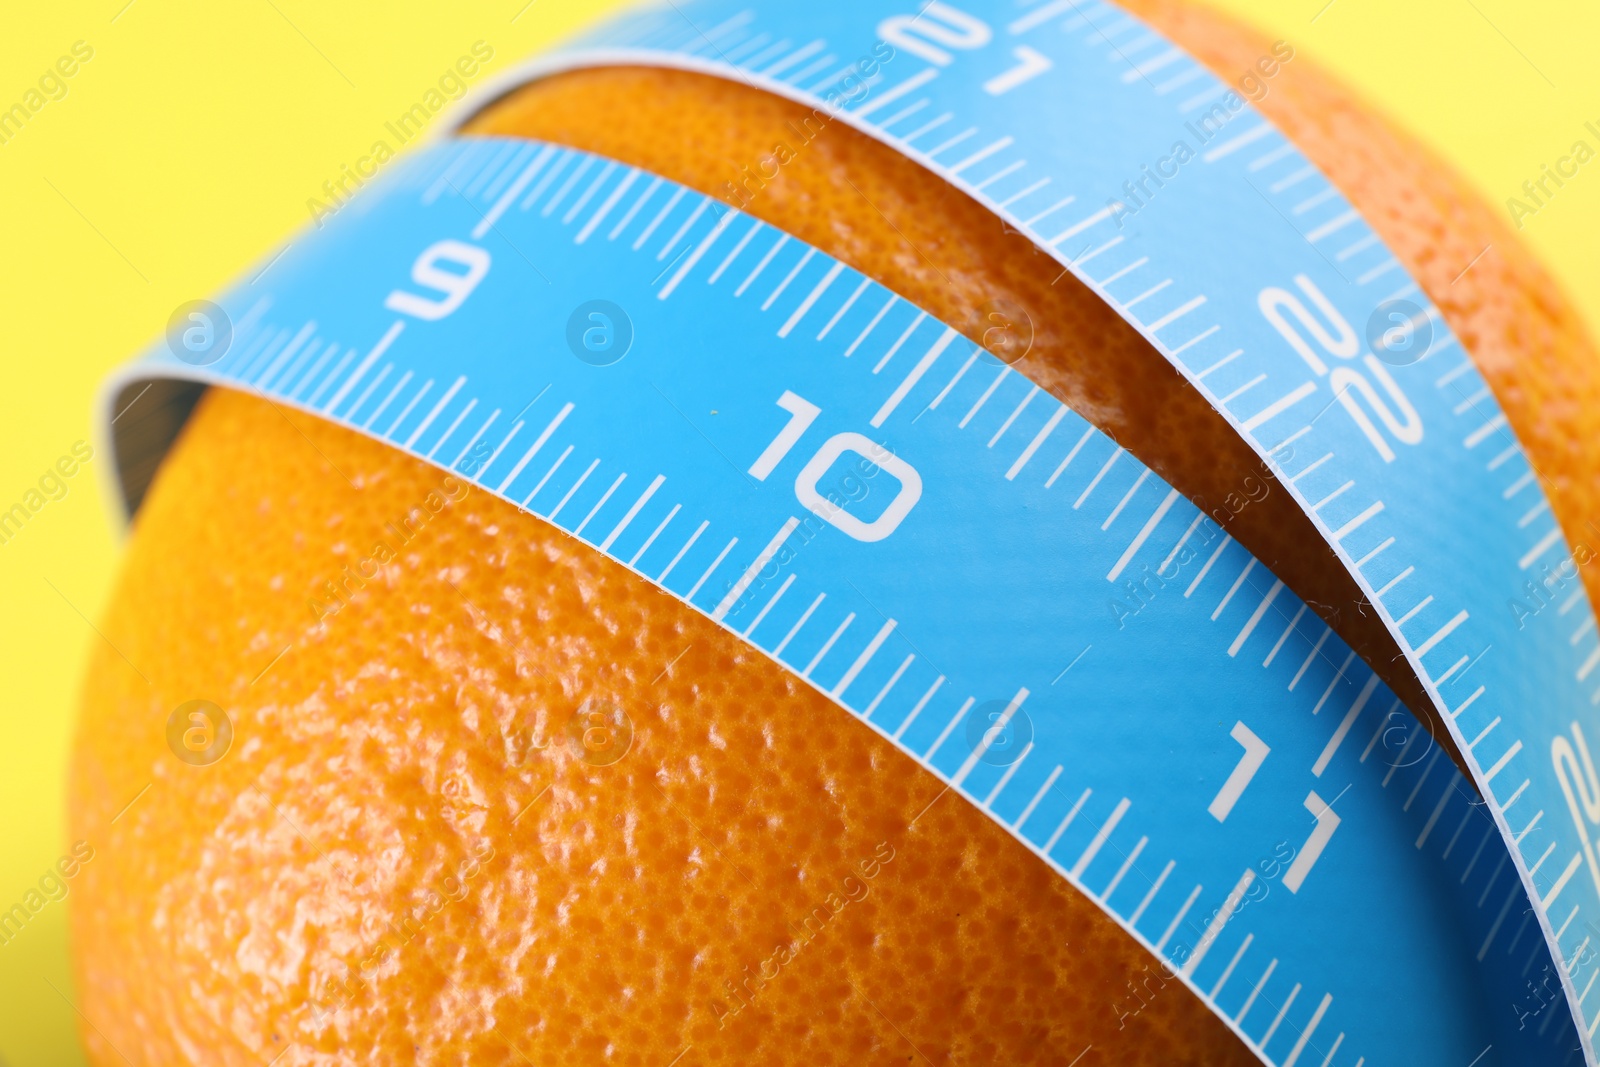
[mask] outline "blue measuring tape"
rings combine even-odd
[[[1037,238],[1134,323],[1253,441],[1382,609],[1473,768],[1476,789],[1372,672],[1288,590],[1192,504],[1019,372],[849,267],[722,202],[597,156],[523,140],[465,137],[406,159],[319,230],[301,237],[254,280],[219,298],[232,334],[173,339],[113,379],[107,397],[159,377],[237,386],[313,411],[448,468],[566,530],[720,622],[857,715],[988,813],[1156,954],[1267,1063],[1593,1063],[1583,1000],[1594,983],[1599,877],[1579,826],[1597,789],[1581,728],[1597,646],[1582,597],[1517,629],[1505,607],[1535,563],[1567,552],[1554,523],[1517,525],[1540,491],[1478,376],[1421,294],[1343,199],[1245,106],[1155,197],[1114,201],[1128,161],[1167,158],[1184,101],[1226,100],[1227,88],[1113,7],[1045,2],[996,18],[933,2],[917,12],[863,1],[757,13],[714,2],[633,17],[536,69],[628,60],[727,72],[820,104],[853,72],[859,88],[841,116],[917,156]],[[1428,353],[1408,366],[1380,362],[1355,328],[1389,299],[1413,299],[1436,323]]]

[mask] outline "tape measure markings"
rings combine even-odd
[[[907,746],[912,755],[947,782],[955,783],[971,801],[1012,829],[1015,834],[1128,927],[1159,955],[1179,930],[1203,891],[1198,881],[1180,893],[1164,890],[1176,866],[1176,859],[1168,859],[1156,879],[1145,876],[1147,888],[1131,912],[1126,911],[1131,895],[1120,909],[1108,902],[1130,870],[1137,870],[1134,859],[1145,852],[1151,837],[1128,830],[1123,838],[1118,833],[1130,811],[1140,810],[1128,796],[1122,794],[1116,803],[1097,809],[1108,813],[1097,820],[1087,813],[1094,789],[1086,784],[1077,802],[1063,814],[1059,807],[1047,815],[1052,795],[1072,796],[1072,788],[1062,781],[1061,763],[1048,775],[1027,757],[996,771],[980,763],[970,763],[957,748],[945,744],[974,705],[976,697],[964,697],[959,702],[952,696],[941,671],[931,682],[932,670],[911,648],[902,646],[883,656],[903,637],[903,630],[888,630],[886,620],[869,628],[857,626],[852,629],[850,604],[824,608],[819,616],[819,609],[829,598],[826,592],[819,592],[801,614],[799,606],[808,599],[783,600],[800,570],[792,570],[784,582],[761,607],[760,613],[748,626],[728,627],[741,632],[797,673],[803,671],[820,691],[828,694],[864,718],[870,713],[861,707],[871,693],[870,711],[877,712],[884,725],[868,718],[867,721],[884,736]],[[1183,541],[1193,534],[1201,517],[1186,503],[1174,508],[1175,494],[1157,481],[1147,486],[1149,472],[1136,463],[1119,462],[1120,448],[1086,424],[1083,435],[1063,434],[1058,444],[1050,444],[1051,434],[1043,432],[1047,424],[1052,432],[1065,420],[1065,410],[1052,400],[1038,400],[1035,386],[1001,366],[990,379],[969,373],[980,350],[961,342],[972,350],[963,364],[958,357],[960,353],[940,351],[927,367],[947,365],[951,376],[940,385],[941,378],[926,374],[914,381],[907,391],[914,404],[919,396],[927,405],[913,418],[898,416],[910,423],[935,411],[938,402],[950,398],[949,415],[934,416],[956,421],[958,411],[962,422],[977,423],[972,447],[987,454],[992,447],[998,457],[990,470],[995,479],[1003,484],[1027,484],[1033,478],[1045,485],[1044,474],[1053,447],[1067,458],[1052,473],[1047,484],[1066,476],[1067,482],[1058,490],[1105,519],[1095,523],[1118,559],[1127,556],[1130,563],[1144,558],[1167,567]],[[664,584],[683,560],[671,587],[699,596],[697,607],[711,614],[725,595],[712,580],[719,567],[725,567],[735,578],[746,574],[751,562],[733,553],[737,537],[730,541],[725,531],[721,538],[704,538],[701,552],[692,552],[716,516],[700,519],[693,535],[686,532],[693,521],[688,515],[681,515],[682,503],[677,503],[636,551],[626,531],[634,520],[641,518],[636,539],[664,504],[650,506],[651,500],[626,501],[626,494],[614,496],[626,475],[604,476],[592,483],[591,496],[581,495],[587,478],[604,465],[600,456],[588,456],[586,471],[573,482],[554,477],[575,446],[569,445],[523,501],[538,514],[530,502],[549,486],[548,501],[561,489],[567,494],[547,513],[568,532],[590,528],[586,543],[597,544],[602,540],[599,531],[615,530],[606,540],[608,551],[636,573]],[[844,276],[827,258],[801,249],[796,241],[778,270],[788,268],[778,290],[770,290],[762,302],[773,321],[788,324],[795,340],[809,343],[810,327],[798,329],[807,322],[828,324],[820,328],[825,333],[836,325],[844,325],[835,343],[842,347],[844,337],[853,336],[846,320],[860,321],[876,310],[870,327],[880,327],[892,314],[899,323],[911,321],[911,328],[880,330],[885,340],[877,343],[887,355],[894,344],[908,352],[920,350],[910,342],[917,336],[926,336],[921,352],[931,351],[935,330],[942,338],[948,331],[888,294],[880,309],[877,297],[866,295],[871,287],[863,278],[858,284],[839,286],[838,294],[828,299],[829,287],[821,284],[821,278]],[[1248,581],[1256,561],[1224,535],[1221,545],[1206,560],[1205,571],[1186,590],[1186,599],[1214,567],[1222,568],[1211,588],[1214,600],[1213,621],[1224,620],[1227,634],[1220,639],[1235,652],[1246,647],[1264,618],[1279,586],[1269,589]],[[412,450],[427,445],[435,454],[480,400],[466,392],[467,375],[459,375],[449,393],[437,401],[408,439]],[[1291,634],[1304,641],[1309,650],[1289,686],[1296,684],[1316,662],[1326,662],[1318,671],[1332,671],[1331,679],[1322,691],[1323,704],[1352,663],[1349,656],[1338,670],[1321,652],[1332,633],[1318,621],[1308,634],[1296,629],[1305,615],[1303,604],[1293,615],[1279,613],[1289,623],[1262,664],[1268,669]],[[527,469],[539,448],[561,443],[558,435],[568,414],[586,410],[575,405],[576,398],[561,400],[558,393],[545,402],[546,392],[534,400],[548,413],[559,401],[563,406],[540,436],[535,448],[526,453],[506,479],[499,483],[502,494],[513,489],[519,475],[525,481],[533,475]],[[700,216],[696,224],[706,231],[710,226],[723,226],[721,244],[731,244],[734,236],[721,221],[711,222],[707,199],[695,194],[679,201],[678,211]],[[1222,995],[1235,968],[1261,930],[1251,930],[1214,983],[1211,1001]],[[391,440],[417,408],[436,381],[432,376],[419,389],[385,433]],[[1271,974],[1279,966],[1277,955],[1265,973],[1247,995],[1250,999],[1241,1008],[1236,1001],[1229,1005],[1237,1010],[1232,1017],[1240,1027]],[[1293,1000],[1272,998],[1277,1013],[1258,1043],[1264,1048],[1288,1016]],[[1109,844],[1123,861],[1098,895],[1082,881],[1096,870],[1103,872],[1097,878],[1104,882],[1114,856],[1102,855]],[[1447,787],[1436,802],[1430,825],[1448,809],[1451,789],[1460,781],[1452,767],[1448,768]],[[372,424],[401,394],[401,387],[407,380],[416,380],[408,368],[381,406],[363,421]],[[1090,650],[1073,648],[1063,650],[1062,662],[1077,654],[1057,675],[1053,668],[1045,683],[1053,676],[1058,682]],[[900,389],[907,379],[872,378],[869,366],[866,379],[879,394]],[[422,440],[430,425],[440,418],[454,419],[437,439]],[[1357,762],[1365,762],[1389,720],[1377,716],[1376,732]],[[331,416],[354,426],[362,402]],[[1126,526],[1134,540],[1125,535],[1109,536],[1115,520],[1127,510]],[[1466,805],[1460,825],[1446,847],[1453,848],[1474,809]],[[509,463],[512,452],[505,449],[515,430],[494,450],[496,459]],[[1304,1038],[1319,1025],[1329,1002],[1323,1001],[1317,1010],[1316,1022],[1299,1031]],[[492,460],[469,475],[482,485],[493,466]],[[771,264],[786,243],[775,239],[763,262]],[[606,516],[627,507],[626,520],[613,525]],[[1204,936],[1211,925],[1190,923],[1193,935]],[[1027,462],[1037,454],[1046,462],[1037,468],[1028,468],[1023,452],[1026,450]],[[1408,811],[1423,782],[1415,783],[1403,811]],[[1252,601],[1238,597],[1247,584],[1259,599]],[[653,579],[651,573],[661,567],[670,547],[677,553]],[[1007,471],[1033,470],[1034,473],[1019,481]],[[1413,723],[1406,751],[1423,729]],[[861,331],[854,344],[859,345],[873,333],[871,328]],[[1329,742],[1331,749],[1324,749],[1327,759],[1333,759],[1340,745]],[[1353,716],[1347,713],[1340,727],[1348,735]],[[261,337],[272,333],[275,327],[264,322],[259,327]],[[744,237],[736,253],[745,251],[755,226]],[[793,307],[778,299],[785,288],[793,289],[789,294]],[[480,425],[474,440],[482,438],[493,418]],[[1221,956],[1209,965],[1215,974],[1224,966]],[[1269,634],[1256,636],[1257,648],[1265,648]],[[670,527],[682,530],[674,539],[662,535]],[[705,243],[708,252],[720,252],[717,241]],[[1051,859],[1052,850],[1060,849],[1066,859]],[[1074,457],[1082,454],[1086,462],[1070,467]],[[810,306],[797,317],[794,311],[809,300]],[[946,709],[944,716],[931,709],[935,702]],[[404,364],[396,358],[385,367],[389,370]],[[666,480],[664,474],[656,474],[652,487]],[[765,536],[750,540],[752,545],[768,543]],[[354,388],[355,378],[346,378],[347,393]],[[322,388],[328,388],[336,376],[327,375]],[[458,411],[449,408],[452,399],[464,406]],[[1197,995],[1206,996],[1198,984],[1190,982]],[[663,241],[677,239],[663,228]],[[1229,875],[1228,886],[1234,887],[1239,877]],[[829,299],[840,300],[840,308],[829,307]],[[1279,669],[1286,678],[1290,659]],[[570,471],[586,462],[582,454]],[[1230,919],[1217,928],[1226,934]],[[523,205],[523,212],[535,206],[535,200]],[[1139,933],[1139,924],[1144,923],[1150,933]],[[707,255],[706,264],[716,262],[716,255]],[[1378,683],[1368,674],[1369,690]],[[566,223],[576,221],[576,216],[562,216]],[[1462,874],[1462,882],[1472,873],[1471,867]],[[1218,901],[1219,908],[1227,903],[1226,895]],[[647,258],[653,253],[647,248],[640,254]],[[1486,834],[1478,851],[1481,853],[1488,839]],[[1495,868],[1493,879],[1499,879],[1500,868]],[[1430,775],[1436,758],[1427,764]],[[1081,824],[1085,829],[1081,833],[1073,828]],[[1138,844],[1126,844],[1137,835]],[[1143,516],[1135,529],[1134,518]],[[1426,835],[1419,836],[1418,849]],[[1028,748],[1029,758],[1037,751]],[[1364,670],[1364,665],[1356,664],[1357,670]],[[251,345],[241,344],[240,352]],[[752,302],[759,292],[749,295]]]
[[[1442,622],[1437,618],[1425,625],[1433,627],[1419,646],[1400,634],[1402,641],[1425,684],[1436,690],[1429,673],[1422,665],[1422,658],[1432,651],[1467,619],[1462,613],[1464,609],[1459,609],[1454,613],[1445,615]],[[1332,205],[1329,210],[1335,214],[1308,233],[1301,232],[1301,236],[1310,244],[1353,226],[1366,227],[1356,213],[1346,205],[1340,205],[1338,196],[1329,196],[1324,200],[1316,201],[1312,206],[1325,203]],[[1369,231],[1364,235],[1358,230],[1353,240],[1345,246],[1346,250],[1356,250],[1375,249],[1383,257],[1377,265],[1368,269],[1356,279],[1357,284],[1364,286],[1372,283],[1399,267],[1399,262],[1380,247],[1375,235]],[[1346,554],[1340,542],[1340,534],[1347,535],[1364,523],[1367,519],[1379,513],[1373,509],[1375,503],[1381,510],[1381,501],[1373,501],[1350,517],[1345,518],[1342,525],[1335,527],[1324,525],[1324,530],[1329,534],[1337,552]],[[1264,138],[1271,130],[1264,124],[1207,152],[1204,157],[1209,163],[1225,157],[1244,145]],[[1476,763],[1486,785],[1490,784],[1521,751],[1523,741],[1519,738],[1512,741],[1499,757],[1484,769],[1483,765]],[[1470,449],[1480,443],[1494,433],[1505,429],[1504,415],[1495,415],[1467,436],[1463,443]],[[1483,692],[1477,690],[1462,703],[1452,709],[1441,697],[1439,701],[1441,710],[1451,721],[1466,711]],[[1530,552],[1534,558],[1553,547],[1562,540],[1558,527],[1546,533]],[[1459,641],[1445,648],[1446,655],[1453,653],[1455,658],[1446,662],[1458,663],[1463,653],[1463,647]],[[1293,153],[1283,151],[1284,146],[1279,146],[1258,159],[1271,157],[1288,161]],[[919,73],[916,77],[926,77],[925,84],[938,76],[938,71],[931,67]],[[1053,248],[1058,248],[1061,237],[1052,239],[1041,236],[1041,242]],[[1534,560],[1526,556],[1518,561],[1524,571]],[[960,175],[948,173],[948,168],[943,172],[952,180],[961,185],[962,180]],[[1439,320],[1437,310],[1430,305],[1427,310],[1430,319]],[[1377,544],[1394,543],[1388,539],[1397,535],[1389,532],[1387,537],[1380,536]],[[1428,600],[1420,603],[1416,610],[1424,610],[1432,603]],[[1400,292],[1419,292],[1413,284],[1404,288]],[[928,156],[922,156],[924,162],[933,162],[931,156],[937,152],[930,152]],[[1092,217],[1077,225],[1094,225]],[[1431,347],[1427,355],[1431,355],[1444,345]],[[1359,580],[1364,578],[1363,572],[1358,568],[1354,568]],[[1313,512],[1313,521],[1321,523],[1321,516]],[[1009,173],[1018,173],[1023,167],[1012,167]],[[1173,353],[1161,344],[1157,343],[1170,357]],[[1397,624],[1392,628],[1399,636],[1401,627]],[[1387,532],[1381,525],[1377,531],[1381,535]],[[1381,599],[1373,597],[1383,611]],[[1303,505],[1309,503],[1297,493]],[[1351,522],[1357,518],[1362,519],[1352,527]],[[1468,653],[1475,641],[1465,647]],[[977,195],[981,190],[969,189]],[[1469,635],[1463,632],[1462,639],[1466,639]],[[913,135],[903,140],[915,140]],[[1529,887],[1533,888],[1530,874]],[[1441,603],[1440,609],[1448,611]],[[911,154],[916,157],[916,152],[912,149]],[[1489,712],[1479,712],[1483,716]],[[1155,332],[1148,331],[1147,336]],[[1573,992],[1569,985],[1569,994]],[[1393,587],[1386,583],[1387,588]],[[1509,835],[1509,825],[1506,829]]]
[[[1396,260],[1380,247],[1379,242],[1375,233],[1370,232],[1363,236],[1359,236],[1342,250],[1340,254],[1346,258],[1350,255],[1368,248],[1377,248],[1379,253],[1385,258],[1375,267],[1369,269],[1358,278],[1358,283],[1363,285],[1369,284],[1399,265]],[[1308,243],[1312,243],[1359,221],[1359,217],[1354,211],[1347,208],[1330,221],[1308,234],[1302,234],[1308,239]],[[1498,773],[1504,766],[1520,749],[1520,739],[1509,749],[1499,762],[1490,767],[1488,778]],[[1480,687],[1461,704],[1454,708],[1452,717],[1458,716],[1463,712],[1485,691]],[[1272,160],[1289,158],[1293,151],[1283,151],[1290,146],[1285,145],[1271,151],[1258,159],[1268,159]],[[1428,640],[1423,643],[1427,647],[1421,652],[1414,653],[1414,662],[1420,662],[1422,655],[1433,648],[1430,643],[1439,639],[1440,630],[1435,630]],[[938,73],[935,69],[929,68],[914,77],[930,82]],[[1558,529],[1546,535],[1550,543],[1539,546],[1543,551],[1560,539],[1560,534]],[[1315,169],[1308,165],[1301,168],[1296,173],[1315,173]],[[1393,535],[1381,540],[1378,544],[1386,546],[1393,543]],[[1460,624],[1454,621],[1461,618],[1459,614],[1451,617],[1451,621],[1445,623],[1446,627]],[[1430,317],[1438,318],[1437,311],[1430,304],[1427,310]],[[1351,528],[1348,524],[1339,529],[1336,533],[1345,534],[1351,532]],[[1264,125],[1255,128],[1260,131],[1260,136],[1264,136],[1268,131],[1268,127]],[[1369,505],[1368,510],[1361,511],[1360,515],[1370,517],[1374,512],[1370,510],[1373,505]],[[1497,428],[1504,425],[1503,415],[1496,424],[1491,423],[1491,428]],[[1014,166],[1006,169],[1008,174],[1021,170],[1022,167]],[[1374,552],[1362,557],[1362,563],[1369,562]],[[1411,285],[1401,292],[1416,291],[1416,287]],[[1254,134],[1245,135],[1252,141],[1260,138]],[[1447,343],[1453,342],[1453,338],[1447,334]],[[1427,355],[1432,355],[1438,348],[1433,348]],[[1392,587],[1392,582],[1385,586],[1386,591]],[[1338,198],[1327,196],[1326,200],[1331,201]],[[1451,709],[1445,707],[1446,713],[1451,715]],[[1381,501],[1375,504],[1381,508]],[[1213,160],[1220,157],[1212,156]],[[1292,390],[1288,395],[1294,395]],[[1469,435],[1468,441],[1473,441]],[[1209,394],[1214,398],[1216,394]],[[1361,572],[1359,566],[1356,571]],[[1428,675],[1424,673],[1424,679]],[[1288,185],[1282,188],[1287,189]],[[1456,662],[1460,661],[1459,656]],[[1319,203],[1324,201],[1315,201]]]
[[[1094,851],[1098,851],[1098,845],[1094,845],[1091,842],[1090,851],[1086,851],[1085,856],[1081,857],[1077,864],[1074,868],[1075,872],[1082,873],[1082,869],[1081,871],[1079,866],[1085,864],[1085,857],[1088,857],[1088,859],[1093,859]],[[931,754],[935,748],[938,749],[938,744],[942,744],[942,742],[949,734],[950,729],[954,729],[955,724],[958,720],[958,716],[957,718],[952,718],[952,721],[946,727],[946,733],[942,733],[939,737],[934,744],[934,749],[929,749]],[[986,806],[986,808],[992,808],[992,803],[994,803],[994,799],[998,792],[998,786],[997,789],[982,801],[982,806]],[[1150,899],[1154,899],[1154,893],[1150,893],[1141,903],[1141,909],[1139,909],[1139,913],[1140,913],[1149,906]],[[1002,781],[1002,786],[1010,778],[1010,774],[1013,774],[1018,768],[1019,765],[1013,765],[1013,768],[1011,768],[1007,775],[1006,773],[1005,781]],[[1060,826],[1062,827],[1058,827],[1058,835],[1062,830],[1066,829],[1066,821]],[[1237,589],[1238,585],[1235,581],[1235,586],[1230,589],[1229,596]],[[791,632],[786,636],[786,641],[791,639],[794,632]],[[965,707],[970,707],[971,701],[968,701],[968,704],[963,705],[963,710],[965,710]],[[1095,838],[1100,843],[1104,843],[1104,838]],[[814,667],[814,661],[808,664],[808,669],[810,669],[810,667]],[[805,673],[807,678],[811,671],[807,669]],[[835,630],[835,637],[837,637],[837,630]],[[1331,690],[1331,686],[1334,683],[1330,683],[1330,692]],[[1055,840],[1051,841],[1051,845],[1053,845],[1054,841]],[[908,658],[906,662],[911,662]],[[1126,808],[1122,808],[1124,812]],[[1163,941],[1165,941],[1165,937],[1163,937]],[[826,646],[823,647],[826,649]],[[1093,893],[1090,894],[1093,896]],[[1176,920],[1173,921],[1176,923]],[[1170,936],[1170,933],[1167,934]],[[1075,814],[1075,812],[1071,814]]]
[[[412,441],[415,443],[415,438],[428,428],[431,423],[447,405],[448,401],[461,386],[465,384],[465,377],[457,378],[457,381],[448,395],[442,399],[436,404],[434,408],[424,420],[422,424],[413,433]],[[429,450],[430,454],[436,454],[443,443],[453,432],[455,427],[458,426],[468,412],[470,412],[477,403],[477,398],[470,398],[462,412],[456,416],[450,427]],[[1240,578],[1235,581],[1234,585],[1230,588],[1229,592],[1225,598],[1223,603],[1219,606],[1218,611],[1213,614],[1213,617],[1220,613],[1221,608],[1226,606],[1226,602],[1238,588],[1244,576],[1245,572],[1241,572]],[[544,516],[551,521],[554,521],[555,515],[564,505],[567,500],[570,499],[573,492],[577,487],[576,484],[573,489],[569,489],[567,496],[562,498],[562,503],[557,505],[550,515]],[[567,414],[571,409],[571,404],[569,403],[563,408],[562,413],[558,415],[550,427],[547,427],[547,432],[554,429],[555,424]],[[1108,468],[1106,467],[1102,467],[1093,480],[1092,478],[1089,488],[1091,491]],[[484,466],[475,477],[474,480],[481,483],[482,478],[488,471],[490,465],[486,464]],[[1147,470],[1140,474],[1132,488],[1135,489],[1145,480],[1149,473]],[[1131,495],[1132,489],[1130,493],[1124,496],[1114,511],[1120,510],[1123,505]],[[386,334],[386,338],[392,338],[397,331],[392,327],[390,333]],[[592,461],[589,470],[593,470],[595,465],[600,461],[597,459]],[[1120,453],[1120,449],[1118,449],[1113,452],[1113,459]],[[594,514],[594,510],[598,510],[598,504],[596,509],[592,509],[590,513],[590,518]],[[538,489],[543,487],[543,483],[541,482],[540,486],[536,487],[535,494],[537,493]],[[477,436],[481,436],[482,429],[480,429],[479,434],[474,437],[474,442],[477,438]],[[1105,524],[1103,524],[1102,529],[1103,529],[1109,526],[1109,521]],[[1173,498],[1170,490],[1167,499],[1168,500]],[[530,201],[530,204],[524,206],[524,210],[533,205]],[[330,375],[329,382],[324,384],[330,384],[334,377]],[[391,427],[389,432],[391,436],[395,427]],[[1085,498],[1081,495],[1078,501],[1080,503]],[[658,482],[662,480],[662,476],[657,476]],[[540,444],[544,444],[544,438],[541,438]],[[1253,559],[1246,566],[1253,565]],[[1331,681],[1330,684],[1329,690],[1330,692],[1333,684]],[[719,563],[721,557],[713,563]],[[1062,408],[1059,412],[1063,412],[1067,409]],[[1001,368],[1002,372],[1009,368]],[[531,458],[532,452],[531,450],[528,458]],[[493,422],[493,417],[490,418],[489,422]],[[902,335],[902,341],[905,336],[909,334]],[[348,421],[348,414],[346,417],[346,421]],[[576,533],[578,531],[568,531]],[[1335,681],[1338,680],[1336,675]],[[497,449],[497,453],[501,450]],[[413,405],[416,403],[413,400]],[[485,427],[488,425],[487,421]],[[604,499],[600,502],[603,503]],[[991,392],[993,387],[991,386]],[[420,394],[418,398],[420,400]],[[471,443],[469,442],[469,448]],[[607,495],[609,496],[609,491]],[[676,558],[681,558],[681,556]]]

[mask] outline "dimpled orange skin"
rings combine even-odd
[[[203,404],[146,501],[104,632],[119,651],[99,650],[86,690],[71,792],[73,832],[97,845],[70,905],[85,1038],[94,1062],[321,1063],[630,1063],[761,1062],[1069,1063],[1173,1063],[1253,1063],[1237,1041],[1137,946],[1012,839],[851,718],[682,605],[537,520],[479,492],[449,503],[337,613],[316,624],[305,600],[372,552],[372,543],[441,485],[441,473],[332,426],[220,391]],[[1467,274],[1491,267],[1483,304],[1452,306],[1438,290],[1441,258],[1469,234],[1501,231],[1452,179],[1402,151],[1359,153],[1343,174],[1328,162],[1341,138],[1383,130],[1298,58],[1274,84],[1268,110],[1352,193],[1465,334],[1499,354],[1484,363],[1520,431],[1544,380],[1518,384],[1517,346],[1535,335],[1569,364],[1589,350],[1562,304],[1501,293],[1495,285],[1539,290],[1542,274],[1508,242]],[[238,731],[233,750],[212,768],[183,766],[164,747],[167,713],[196,695],[229,707]],[[1095,351],[1097,379],[1041,358],[1022,369],[1115,424],[1121,378],[1150,371],[1113,340]],[[632,749],[614,766],[584,765],[562,739],[571,710],[594,698],[621,701],[636,724]],[[1255,61],[1264,44],[1211,16],[1164,5],[1143,12],[1225,74]],[[935,260],[946,276],[970,269],[980,284],[1027,274],[1013,262],[951,264],[946,248],[882,243],[868,272],[903,284]],[[745,104],[725,93],[628,150],[664,154],[685,135],[710,156]],[[617,91],[646,113],[685,76],[620,73],[569,82],[598,109]],[[736,1016],[726,985],[770,967],[779,942],[802,945]],[[838,247],[875,225],[863,205],[827,201]],[[791,930],[832,893],[842,908],[805,944]],[[509,120],[515,100],[497,116],[516,132],[553,136],[548,119]],[[1207,423],[1178,420],[1164,428],[1208,448]],[[715,191],[732,174],[720,170],[671,176]],[[1116,326],[1092,303],[1075,313],[1114,339]],[[1564,521],[1573,505],[1549,479]]]
[[[679,1064],[1066,1063],[1092,1044],[1081,1064],[1241,1064],[1254,1062],[1219,1020],[1098,911],[1001,828],[792,674],[614,562],[500,500],[370,439],[243,394],[213,390],[185,432],[141,511],[105,635],[88,687],[73,776],[73,828],[98,850],[74,886],[72,920],[85,1037],[95,1063],[316,1064],[670,1064]],[[228,708],[236,733],[231,752],[209,768],[176,761],[163,735],[170,709],[197,696]],[[632,747],[616,763],[594,767],[576,758],[565,727],[583,702],[620,703],[633,721]],[[375,575],[319,624],[307,604],[347,567]],[[404,546],[386,524],[436,511]],[[764,971],[748,1007],[727,990]],[[1124,891],[1137,897],[1151,872],[1137,871]],[[379,540],[398,553],[379,568]]]

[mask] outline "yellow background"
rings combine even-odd
[[[77,439],[89,440],[96,385],[109,369],[156,337],[177,304],[215,292],[309,218],[306,201],[385,134],[382,123],[409,107],[476,40],[494,47],[493,70],[621,4],[614,0],[458,0],[448,3],[285,0],[99,0],[9,5],[0,43],[0,107],[10,107],[78,40],[93,46],[94,56],[0,153],[0,507],[10,507]],[[1600,35],[1600,8],[1590,0],[1212,0],[1338,71],[1466,173],[1492,202],[1501,204],[1581,137],[1600,147],[1583,122],[1600,123],[1600,69],[1591,52]],[[79,676],[115,571],[118,549],[102,494],[99,458],[0,552],[0,904],[17,900],[67,846],[62,808],[64,770]],[[0,952],[0,1065],[80,1064],[66,958],[65,906],[52,905]],[[1593,324],[1600,324],[1600,162],[1593,162],[1526,224],[1523,237],[1539,249]]]

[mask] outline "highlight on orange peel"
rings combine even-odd
[[[72,834],[96,849],[76,874],[70,924],[85,1043],[94,1064],[965,1064],[1248,1064],[1255,1058],[1165,967],[1003,830],[861,723],[693,610],[541,520],[383,444],[257,398],[214,389],[195,412],[142,504],[103,630],[123,656],[99,647],[84,688],[69,795]],[[743,207],[871,276],[971,335],[997,298],[1026,308],[1037,330],[1025,371],[1193,498],[1216,497],[1258,461],[1204,401],[1118,317],[970,199],[873,140],[833,123]],[[1600,364],[1573,311],[1492,210],[1444,165],[1301,56],[1283,65],[1257,104],[1346,192],[1426,290],[1485,372],[1571,537],[1600,494]],[[554,76],[509,96],[472,121],[471,131],[535,137],[601,153],[715,195],[804,108],[745,86],[683,72],[619,67]],[[1391,674],[1391,638],[1359,611],[1360,591],[1279,493],[1237,515],[1229,529],[1304,598],[1330,607],[1336,628],[1422,713],[1416,680]],[[1167,0],[1123,4],[1231,81],[1273,44],[1205,8]],[[226,746],[212,716],[172,718],[189,701],[227,712]],[[1488,243],[1495,251],[1455,276]]]

